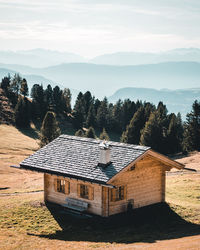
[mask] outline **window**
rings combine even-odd
[[[65,194],[69,194],[70,192],[70,183],[67,181],[63,179],[55,179],[54,182],[54,187],[56,192],[64,193]]]
[[[57,192],[65,193],[65,180],[59,179],[57,179]]]
[[[111,189],[111,201],[115,201],[124,200],[125,198],[126,190],[125,186],[121,186],[113,189]]]
[[[94,199],[94,188],[88,185],[80,184],[78,184],[78,196],[81,198],[92,200]]]
[[[82,198],[89,199],[89,187],[85,185],[80,185],[80,195]]]

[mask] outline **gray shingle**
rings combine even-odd
[[[100,155],[100,151],[99,144],[103,141],[92,139],[74,136],[62,135],[32,155],[21,162],[20,167],[45,172],[54,173],[66,176],[73,177],[99,183],[107,183],[110,179],[133,161],[146,152],[150,148],[148,147],[114,142],[109,142],[111,149],[111,164],[105,168],[98,166],[99,159]]]

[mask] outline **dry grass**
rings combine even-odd
[[[143,249],[162,249],[163,246],[170,245],[173,250],[177,244],[183,249],[197,249],[199,240],[198,235],[200,231],[200,212],[200,174],[186,174],[167,177],[167,201],[170,202],[170,207],[159,208],[155,207],[149,210],[145,210],[144,214],[139,213],[130,220],[125,217],[114,222],[112,221],[105,225],[101,221],[85,222],[70,217],[62,214],[58,214],[62,223],[58,223],[54,213],[43,204],[43,193],[27,193],[25,192],[43,190],[43,175],[41,174],[9,168],[10,165],[17,164],[26,157],[38,148],[36,141],[27,135],[30,131],[21,132],[12,126],[0,125],[0,189],[0,249],[67,249],[132,249],[135,247],[139,247]],[[185,163],[190,167],[189,164],[197,166],[200,159],[200,153],[179,160]],[[21,194],[1,196],[4,193],[14,194],[19,192]],[[137,218],[139,218],[139,222],[137,224]],[[181,237],[181,241],[177,240]]]
[[[181,217],[190,222],[195,223],[200,225],[200,174],[185,174],[187,175],[169,176],[167,177],[166,184],[166,200],[171,206],[176,213],[178,213]]]
[[[22,171],[17,169],[10,168],[11,165],[18,165],[23,159],[31,154],[38,149],[38,145],[36,141],[30,137],[27,136],[12,126],[4,125],[0,125],[0,173],[1,177],[0,182],[0,193],[6,193],[23,192],[37,190],[42,190],[43,187],[42,174],[38,174],[33,172]]]

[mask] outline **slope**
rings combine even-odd
[[[15,123],[14,118],[14,111],[11,104],[9,100],[6,96],[4,91],[0,87],[0,124],[13,124]]]

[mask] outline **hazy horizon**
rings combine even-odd
[[[109,55],[120,53],[146,53],[159,54],[176,50],[189,50],[196,49],[200,50],[200,46],[199,48],[197,47],[178,47],[168,50],[149,51],[143,51],[145,50],[137,51],[136,50],[130,51],[126,50],[122,51],[116,51],[110,52],[112,51],[102,54],[97,54],[93,56],[88,56],[88,57],[83,55],[76,52],[69,51],[65,50],[53,49],[49,48],[35,47],[36,48],[24,49],[15,49],[17,50],[11,49],[0,49],[0,51],[8,52],[12,52],[17,53],[22,52],[20,53],[26,52],[33,51],[33,52],[37,50],[45,50],[51,52],[67,53],[77,55],[82,57],[88,60],[98,57],[98,56]]]

